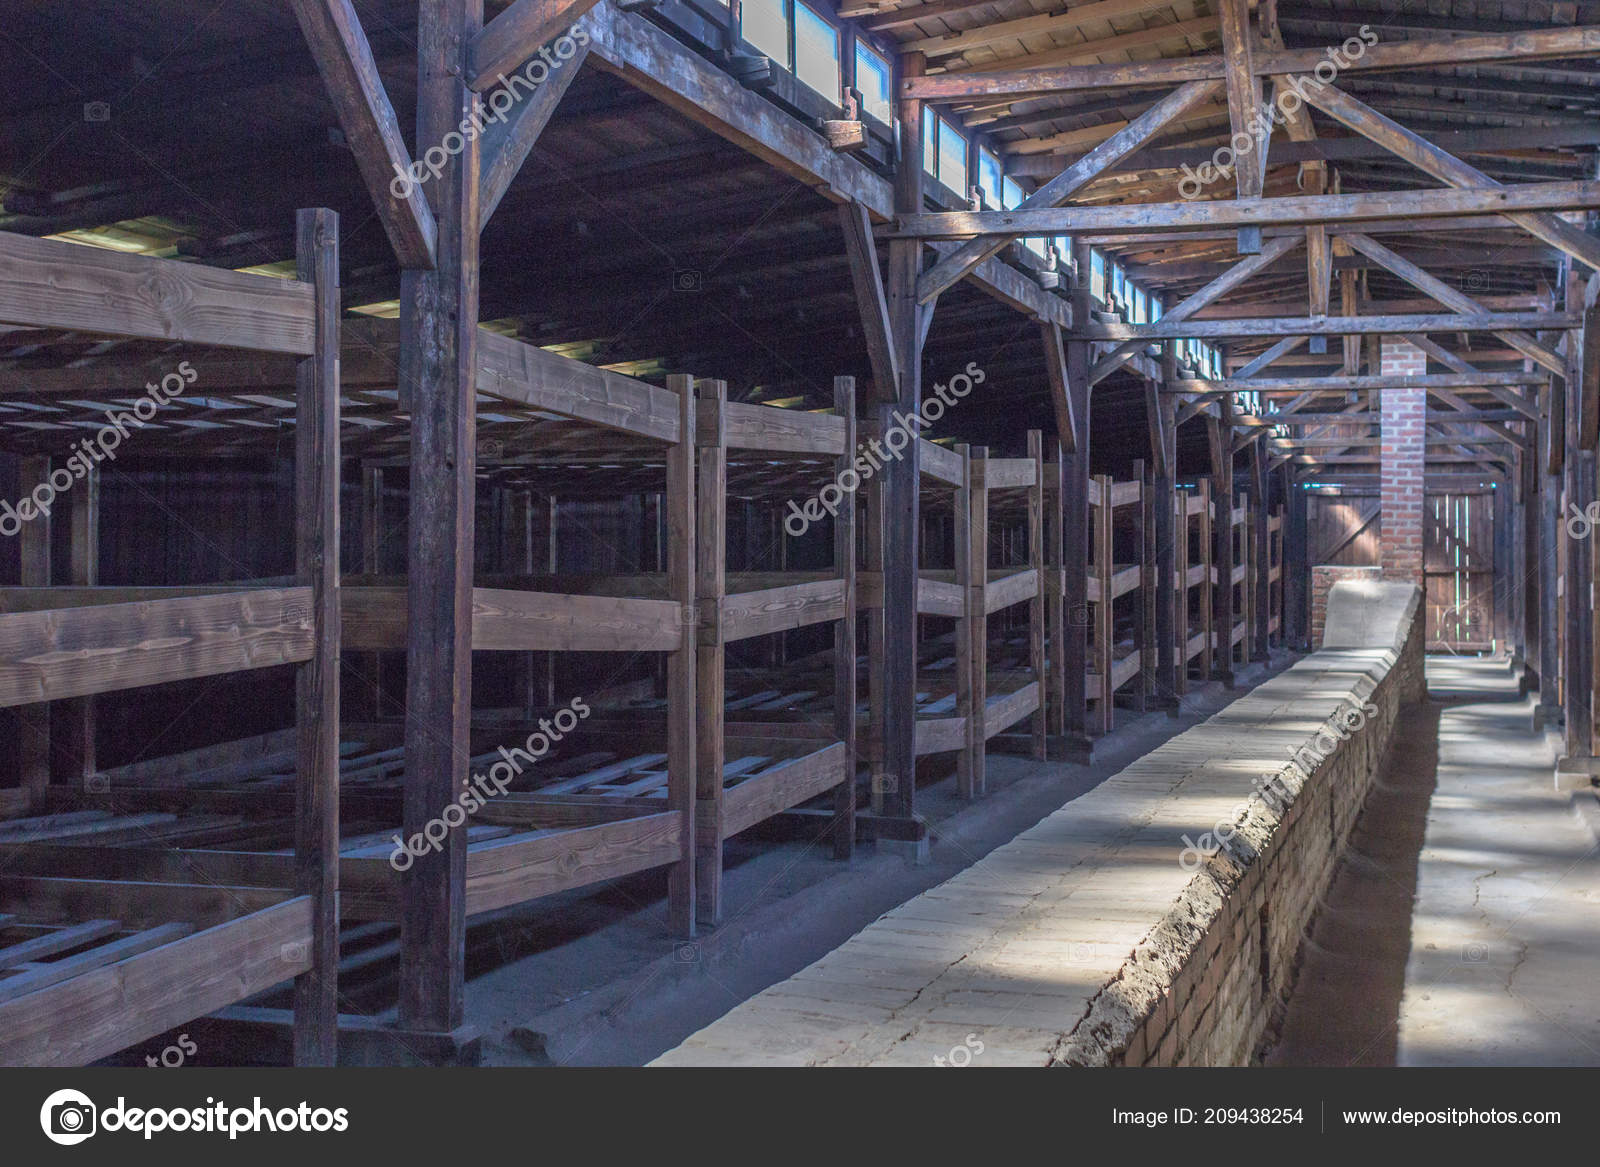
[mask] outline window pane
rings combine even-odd
[[[925,171],[930,175],[936,176],[938,172],[938,157],[935,138],[936,130],[936,119],[931,107],[925,106],[923,113],[922,151]]]
[[[1004,182],[1001,165],[998,157],[990,151],[980,149],[980,167],[979,184],[983,189],[985,207],[995,210],[1001,206]]]
[[[1143,290],[1135,287],[1133,294],[1133,321],[1140,324],[1147,323],[1147,307],[1148,303],[1146,295]]]
[[[786,69],[790,67],[787,18],[785,12],[785,0],[745,0],[741,9],[741,35],[754,49],[770,58]]]
[[[863,112],[887,124],[892,121],[891,92],[891,71],[887,61],[868,48],[861,41],[857,41],[855,57],[856,65],[856,86],[862,96]]]
[[[966,175],[967,142],[955,127],[941,118],[939,122],[939,180],[946,187],[965,197],[967,184]]]
[[[1090,267],[1091,296],[1103,303],[1106,297],[1105,278],[1105,266],[1104,255],[1096,249],[1091,249]]]
[[[1002,195],[1002,209],[1015,209],[1023,200],[1023,194],[1020,185],[1013,179],[1008,177],[1003,180]]]
[[[822,95],[831,102],[838,102],[840,95],[840,75],[838,57],[838,34],[836,29],[804,4],[795,4],[795,33],[796,75],[799,80]]]

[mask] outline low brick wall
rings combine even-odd
[[[1334,583],[1344,580],[1381,579],[1382,568],[1375,566],[1319,565],[1312,567],[1311,617],[1310,642],[1313,649],[1321,647],[1326,614],[1328,593]]]
[[[1250,1063],[1287,997],[1297,952],[1388,745],[1399,708],[1424,693],[1420,591],[1413,585],[1363,580],[1337,583],[1328,594],[1324,647],[1160,747],[952,878],[886,914],[819,961],[757,995],[656,1061],[663,1065],[1238,1065]]]

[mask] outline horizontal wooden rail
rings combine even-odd
[[[192,343],[309,356],[314,352],[314,289],[307,283],[118,252],[75,243],[0,233],[0,322],[19,326]]]
[[[473,589],[473,649],[479,651],[674,651],[680,647],[685,617],[683,605],[674,601],[613,596],[578,595],[484,588]],[[349,649],[374,650],[405,648],[408,620],[405,588],[342,588],[343,646]]]
[[[309,660],[313,650],[313,614],[310,588],[287,588],[211,593],[143,601],[0,614],[0,708],[77,697]]]

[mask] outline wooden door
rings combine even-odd
[[[1427,650],[1472,653],[1494,649],[1494,497],[1488,490],[1469,493],[1427,493],[1424,504],[1424,570]]]

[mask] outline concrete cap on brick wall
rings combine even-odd
[[[1338,581],[1329,589],[1322,645],[1323,649],[1389,649],[1398,645],[1401,632],[1408,624],[1412,614],[1421,601],[1421,590],[1416,584],[1389,580],[1358,579]]]

